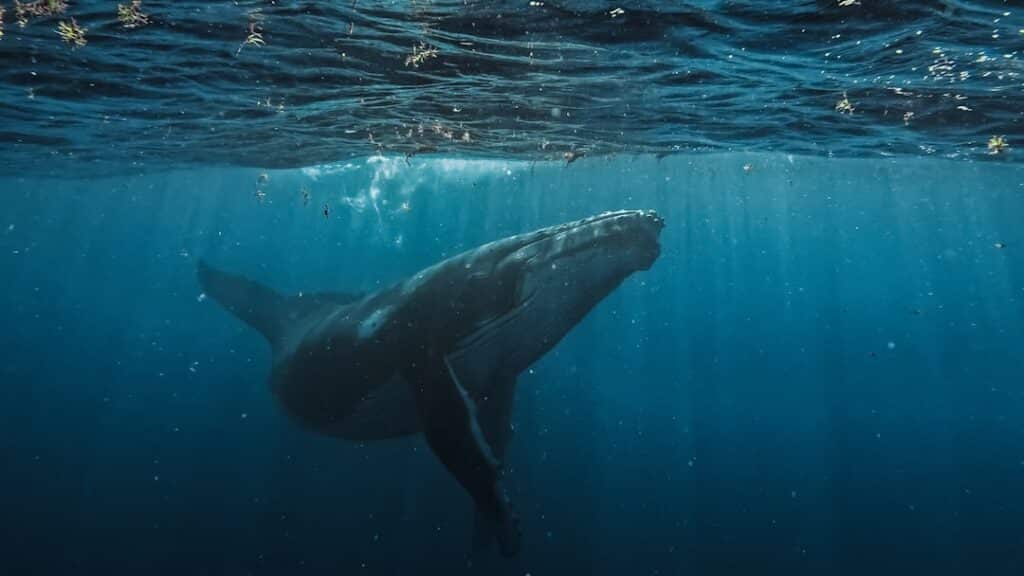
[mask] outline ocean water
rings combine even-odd
[[[0,480],[0,574],[814,574],[1020,574],[1024,568],[1024,159],[1024,11],[1014,2],[697,2],[145,2],[148,24],[125,30],[114,2],[71,2],[20,27],[8,1],[0,45]],[[660,258],[609,295],[549,353],[519,377],[505,480],[522,517],[523,549],[514,559],[472,550],[472,503],[418,436],[363,444],[318,436],[291,422],[269,391],[270,350],[263,338],[208,298],[195,277],[200,258],[288,293],[323,291],[372,292],[464,250],[511,235],[619,209],[655,209],[665,220]],[[84,46],[64,45],[54,28],[72,18],[87,31]]]

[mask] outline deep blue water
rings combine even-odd
[[[43,574],[532,574],[808,574],[1024,574],[1024,129],[1024,10],[1010,1],[747,1],[639,2],[547,1],[142,2],[149,24],[127,30],[116,21],[117,2],[69,2],[60,14],[29,15],[21,28],[13,2],[0,4],[0,425],[0,575]],[[195,276],[200,258],[286,292],[373,291],[483,242],[612,210],[655,209],[665,219],[660,259],[615,290],[549,354],[520,376],[506,478],[523,520],[523,550],[517,558],[471,553],[472,503],[419,437],[361,444],[319,437],[290,421],[267,388],[270,351],[264,339],[205,296]],[[55,30],[72,19],[87,31],[85,46],[65,45]],[[255,31],[265,44],[243,43]]]
[[[1019,166],[930,160],[837,160],[764,155],[707,155],[656,160],[581,161],[573,165],[502,162],[370,160],[328,170],[271,172],[263,205],[250,196],[256,170],[209,169],[105,180],[7,180],[0,265],[4,271],[2,351],[3,561],[10,573],[274,574],[278,573],[725,574],[737,573],[858,574],[863,573],[1016,574],[1023,554],[1024,406],[1020,363],[1024,349],[1024,231],[1019,224],[1024,194]],[[470,502],[417,438],[362,446],[317,437],[288,422],[265,386],[269,349],[260,337],[200,294],[193,267],[200,256],[288,291],[323,289],[365,290],[398,279],[453,252],[504,235],[623,206],[653,208],[665,216],[664,253],[652,269],[630,278],[520,381],[509,461],[511,488],[524,514],[524,551],[514,561],[487,554],[469,568]],[[317,204],[347,191],[372,189],[381,210],[339,207],[325,220]],[[308,186],[314,201],[303,207],[298,186]]]

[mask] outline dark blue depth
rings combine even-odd
[[[259,171],[211,168],[110,179],[74,180],[3,179],[4,210],[0,220],[0,319],[0,507],[3,574],[944,574],[1017,574],[1024,556],[1024,395],[1020,364],[1024,354],[1024,180],[1017,165],[910,159],[884,161],[811,159],[777,154],[598,160],[588,158],[572,164],[385,158],[311,170],[270,172],[262,204],[253,196]],[[366,290],[390,282],[455,252],[504,235],[619,208],[654,208],[664,216],[663,255],[652,270],[632,277],[529,373],[522,375],[509,462],[525,534],[523,554],[512,562],[490,555],[467,562],[472,514],[467,498],[417,439],[361,446],[316,437],[289,423],[264,387],[269,353],[261,337],[200,295],[194,267],[201,256],[285,290]]]

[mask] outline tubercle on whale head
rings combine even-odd
[[[419,325],[437,327],[432,318],[444,318],[445,329],[458,339],[479,325],[526,304],[536,294],[541,298],[531,306],[543,305],[557,308],[587,310],[634,272],[649,269],[660,255],[659,237],[665,221],[654,211],[629,210],[605,213],[498,240],[459,255],[417,274],[402,284],[399,289],[406,296],[419,295],[408,301],[414,305],[409,308]]]
[[[653,210],[631,210],[604,213],[580,220],[539,230],[524,237],[525,242],[509,255],[509,259],[537,265],[537,261],[552,261],[579,256],[582,251],[605,255],[608,266],[613,265],[616,256],[621,256],[622,264],[632,271],[648,269],[660,254],[659,235],[665,225],[664,219]]]

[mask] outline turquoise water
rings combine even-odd
[[[20,28],[12,2],[5,5],[0,50],[0,472],[0,574],[498,574],[1018,574],[1024,558],[1024,377],[1024,166],[1022,162],[1024,13],[1009,2],[792,3],[744,2],[317,2],[142,2],[149,24],[126,30],[112,2],[70,2],[63,13],[33,16]],[[375,442],[341,441],[312,433],[290,420],[269,389],[270,348],[262,337],[216,303],[196,279],[200,259],[289,293],[373,292],[465,250],[515,234],[622,209],[656,210],[665,222],[658,261],[628,278],[519,379],[504,469],[508,490],[522,517],[522,551],[512,558],[472,549],[473,503],[418,436]],[[67,46],[54,29],[71,18],[87,31],[85,46]]]

